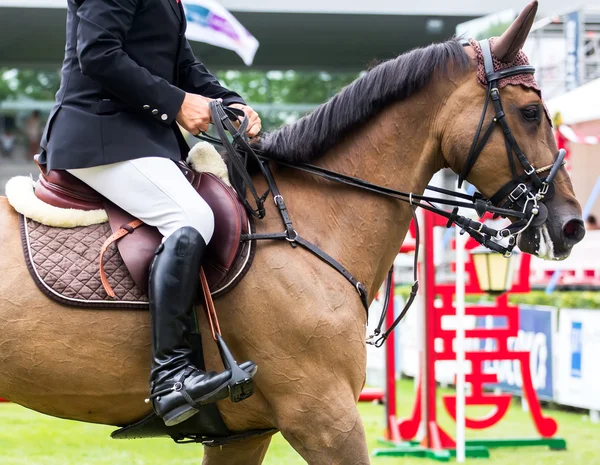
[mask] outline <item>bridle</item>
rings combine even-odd
[[[391,326],[382,335],[381,330],[385,317],[386,306],[376,329],[369,343],[380,347],[405,315],[415,298],[418,290],[417,265],[419,246],[419,238],[416,208],[428,210],[446,218],[448,228],[455,224],[479,243],[494,251],[510,256],[517,242],[518,236],[531,226],[539,226],[546,221],[548,213],[543,203],[553,195],[553,181],[559,169],[564,163],[565,151],[561,149],[552,165],[537,169],[532,165],[517,143],[508,125],[502,106],[498,84],[500,79],[521,74],[533,74],[536,68],[528,65],[516,66],[495,72],[489,40],[483,40],[479,42],[482,50],[487,86],[487,96],[476,132],[465,164],[458,181],[459,188],[471,171],[496,126],[499,125],[503,132],[512,179],[502,187],[488,200],[479,193],[470,195],[428,185],[427,189],[456,199],[441,198],[398,191],[310,164],[292,164],[273,159],[251,146],[245,133],[248,125],[248,119],[242,110],[225,107],[217,100],[210,102],[211,116],[220,138],[216,138],[202,134],[197,138],[225,147],[232,184],[250,214],[259,219],[265,216],[265,201],[270,193],[278,209],[285,228],[284,232],[243,235],[241,241],[270,240],[285,240],[293,247],[301,246],[309,251],[334,268],[348,280],[358,292],[364,307],[368,313],[368,297],[366,288],[342,265],[315,245],[305,239],[295,230],[283,197],[279,191],[269,166],[270,162],[312,174],[334,182],[345,184],[409,203],[417,229],[414,260],[414,282],[408,299],[404,308]],[[487,213],[506,218],[515,218],[514,222],[505,228],[495,229],[479,221],[458,214],[459,208],[474,209],[480,219]],[[249,161],[254,162],[260,169],[269,187],[262,195],[258,195],[247,169]],[[482,130],[490,100],[494,108],[495,114],[482,136]],[[525,171],[521,175],[517,173],[513,152]],[[437,204],[453,207],[451,212],[441,209]],[[253,208],[247,198],[248,193],[257,207]],[[234,121],[242,121],[238,129],[233,125]],[[462,46],[470,45],[469,41],[463,41]],[[232,141],[228,138],[226,132],[231,133]],[[547,177],[540,177],[547,172]]]
[[[499,125],[503,132],[506,150],[512,178],[488,200],[491,205],[514,211],[510,216],[518,219],[509,226],[499,231],[497,238],[508,238],[508,246],[503,246],[487,241],[484,245],[507,256],[510,255],[516,244],[518,236],[532,225],[539,226],[546,221],[548,213],[543,202],[551,198],[554,192],[553,181],[559,169],[564,163],[566,152],[561,148],[553,164],[538,169],[534,168],[520,148],[509,127],[503,109],[498,84],[500,79],[522,74],[535,74],[535,67],[528,65],[515,66],[495,72],[490,42],[486,39],[479,42],[481,48],[487,85],[487,95],[478,126],[466,161],[458,181],[459,189],[471,171],[496,126]],[[481,137],[481,133],[490,100],[496,113]],[[517,172],[513,152],[524,170],[520,176]],[[462,41],[463,46],[470,45],[469,41]],[[548,171],[546,178],[539,176]],[[477,213],[481,216],[481,210]]]

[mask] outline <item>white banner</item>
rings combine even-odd
[[[561,309],[559,313],[558,350],[558,357],[555,392],[557,402],[564,405],[594,410],[600,410],[600,371],[598,367],[598,357],[600,353],[600,311]]]
[[[187,39],[206,43],[236,52],[242,59],[247,66],[252,65],[259,43],[228,10],[214,0],[184,0],[183,4],[187,20],[187,28],[186,35]]]

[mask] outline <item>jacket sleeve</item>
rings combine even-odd
[[[96,81],[106,89],[132,106],[145,110],[162,124],[171,125],[176,118],[185,96],[184,91],[172,85],[164,79],[151,74],[149,70],[140,66],[128,56],[123,47],[127,34],[132,24],[140,0],[84,0],[76,12],[79,19],[77,31],[77,53],[82,73]]]
[[[186,38],[179,62],[179,86],[187,92],[194,93],[213,99],[222,98],[225,105],[230,105],[234,103],[246,104],[244,100],[236,93],[223,87],[215,77],[206,68],[203,64],[196,59],[189,43]]]

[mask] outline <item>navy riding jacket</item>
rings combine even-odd
[[[223,87],[195,57],[185,36],[186,20],[182,5],[176,0],[68,0],[66,44],[60,87],[41,141],[41,161],[47,163],[49,169],[69,169],[90,167],[144,157],[164,157],[178,160],[186,156],[189,149],[175,121],[186,92],[196,93],[210,98],[222,98],[225,104],[245,103],[239,95]]]

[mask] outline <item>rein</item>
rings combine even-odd
[[[498,85],[500,79],[522,73],[534,73],[535,69],[531,66],[518,66],[494,72],[489,40],[480,41],[488,86],[488,93],[477,130],[464,167],[459,177],[459,188],[471,171],[497,124],[502,128],[510,167],[513,178],[488,200],[479,193],[471,195],[427,185],[426,190],[454,197],[455,200],[404,192],[373,184],[361,179],[333,171],[311,164],[292,164],[269,158],[262,152],[251,147],[246,134],[249,120],[242,110],[224,107],[218,99],[210,102],[211,117],[218,133],[219,139],[203,134],[195,137],[224,147],[227,153],[227,164],[232,177],[232,184],[250,214],[261,220],[265,215],[264,201],[271,194],[280,214],[285,230],[281,232],[243,235],[241,241],[266,240],[285,240],[293,247],[301,246],[332,267],[348,280],[357,291],[368,316],[368,290],[344,266],[314,244],[306,240],[295,230],[285,203],[269,166],[269,162],[311,174],[330,181],[347,185],[409,203],[417,231],[415,240],[414,265],[414,279],[409,298],[399,315],[385,332],[381,333],[387,310],[385,305],[375,333],[367,339],[367,343],[380,347],[403,318],[412,304],[418,291],[417,265],[419,253],[419,226],[416,214],[417,207],[433,212],[446,218],[448,228],[455,224],[480,244],[507,257],[511,255],[520,234],[532,225],[541,225],[547,219],[547,209],[543,202],[551,198],[553,181],[560,167],[564,164],[565,150],[560,149],[553,164],[538,169],[534,168],[519,147],[508,126],[502,107]],[[458,214],[459,208],[473,209],[481,219],[486,213],[492,213],[494,217],[515,218],[514,222],[502,229],[492,228],[479,221]],[[259,167],[268,184],[268,188],[261,196],[257,193],[247,169],[249,159],[253,160]],[[490,100],[495,110],[495,116],[481,138],[486,113]],[[391,283],[391,269],[386,284],[385,302],[389,302]],[[516,155],[524,170],[524,174],[518,175],[512,153]],[[252,195],[256,207],[251,206],[246,197],[247,190]],[[437,204],[453,207],[451,212],[439,208]],[[508,246],[503,246],[499,241],[508,238]],[[544,178],[538,176],[546,172],[548,176]],[[228,139],[226,132],[230,133],[232,141]],[[234,124],[241,121],[238,129]],[[462,45],[471,45],[466,40]]]

